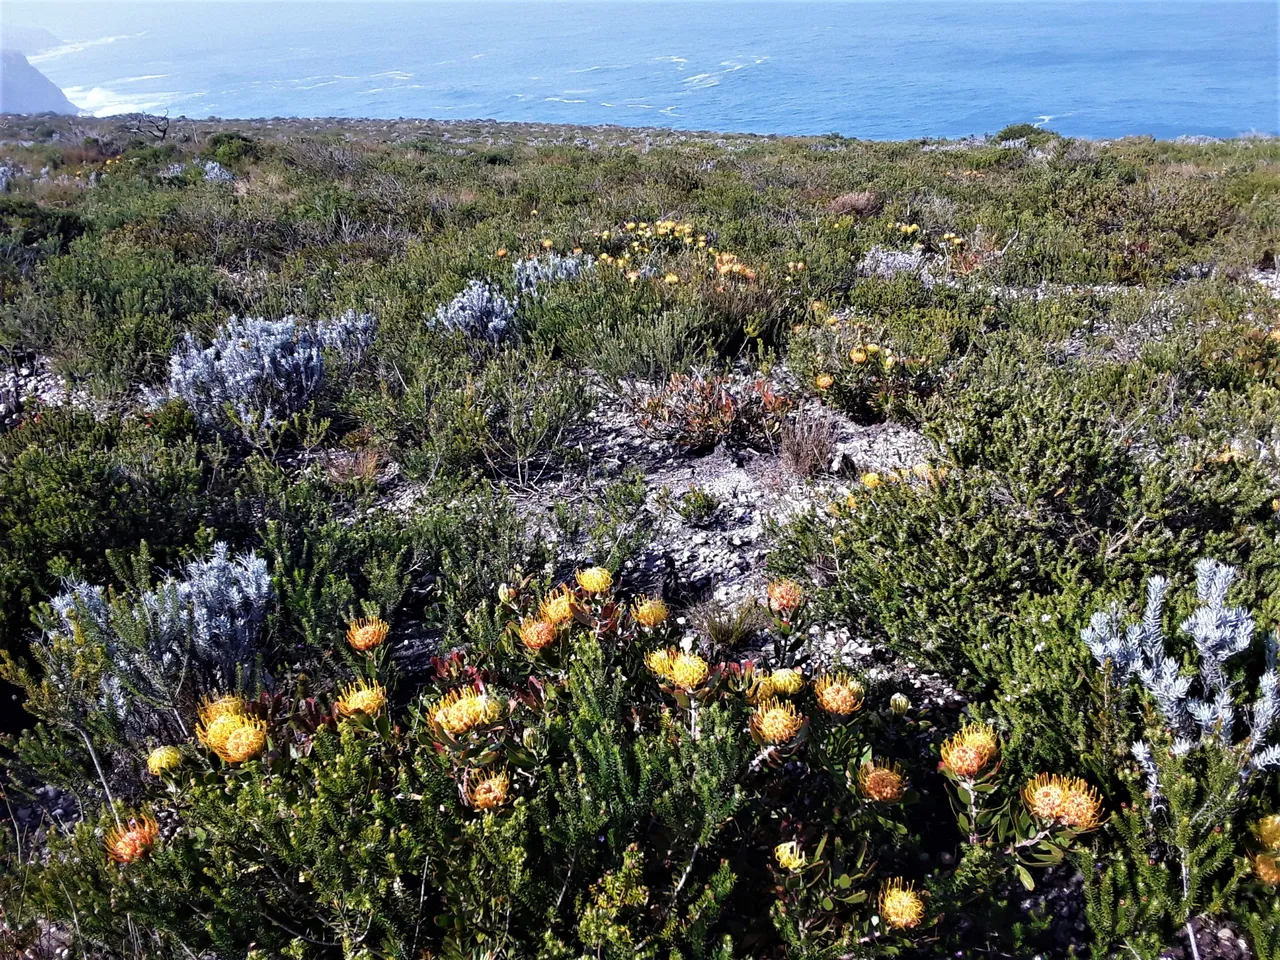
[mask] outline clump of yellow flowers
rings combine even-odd
[[[200,711],[197,736],[202,744],[228,763],[239,763],[257,756],[266,745],[266,728],[263,722],[250,714],[247,703],[239,696],[224,696],[206,702]]]

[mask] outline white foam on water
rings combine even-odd
[[[89,40],[73,42],[64,44],[27,58],[30,63],[34,64],[47,62],[77,53],[93,47],[111,44],[121,41],[140,38],[146,35],[146,31],[137,34],[119,35],[110,36]]]

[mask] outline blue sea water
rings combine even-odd
[[[670,3],[639,0],[308,3],[268,2],[2,2],[3,22],[47,27],[66,44],[29,58],[79,106],[98,115],[143,110],[195,117],[301,116],[474,118],[797,134],[837,133],[864,138],[951,136],[993,131],[1009,123],[1029,121],[1077,136],[1280,133],[1278,2],[1019,2],[904,0],[881,2],[710,0]]]

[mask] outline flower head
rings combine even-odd
[[[819,705],[828,713],[843,717],[853,714],[863,705],[865,692],[862,684],[840,671],[832,674],[826,674],[814,682],[814,692]]]
[[[575,572],[575,577],[580,587],[587,592],[598,595],[606,593],[613,586],[613,576],[607,568],[598,566]]]
[[[774,850],[774,855],[777,862],[782,868],[793,872],[803,869],[807,861],[806,855],[800,848],[798,842],[791,841],[778,844]]]
[[[797,736],[805,719],[796,712],[794,704],[771,698],[758,705],[750,720],[751,729],[766,743],[776,745],[788,743]]]
[[[704,683],[709,675],[709,666],[706,660],[695,654],[680,652],[672,659],[670,669],[670,680],[678,687],[687,691],[692,691]]]
[[[1063,803],[1060,819],[1064,825],[1081,832],[1089,831],[1097,828],[1101,824],[1102,800],[1097,791],[1083,780],[1076,778],[1068,781],[1067,795]]]
[[[577,602],[572,593],[565,585],[544,598],[539,611],[539,618],[559,627],[567,623],[573,618],[577,608]]]
[[[863,765],[859,771],[859,785],[865,797],[876,802],[889,803],[900,801],[905,794],[906,782],[898,764],[872,759]]]
[[[225,696],[208,702],[201,708],[197,732],[199,741],[226,762],[237,763],[253,758],[261,752],[266,742],[266,728],[263,722],[249,714],[247,705],[243,699],[233,696]]]
[[[372,683],[362,679],[346,687],[339,699],[337,705],[341,714],[347,717],[359,711],[370,716],[376,715],[385,705],[387,701],[384,687],[376,682]]]
[[[1262,883],[1271,886],[1280,886],[1280,854],[1270,853],[1259,853],[1253,859],[1253,865],[1255,874]]]
[[[660,625],[666,621],[669,615],[668,607],[662,599],[654,597],[646,597],[636,602],[632,609],[632,615],[637,624],[645,628],[652,629]]]
[[[155,820],[145,814],[129,818],[125,825],[118,825],[110,830],[105,837],[105,844],[108,855],[112,860],[122,864],[134,863],[144,858],[151,852],[158,838],[158,828]]]
[[[503,704],[497,699],[468,687],[454,689],[439,700],[432,710],[432,719],[450,735],[456,736],[468,733],[479,727],[496,723],[502,716]]]
[[[952,737],[944,743],[941,751],[943,763],[952,773],[961,778],[975,778],[986,769],[998,752],[998,740],[990,728],[984,724],[972,724],[966,724]]]
[[[883,485],[884,481],[880,474],[875,472],[868,472],[861,477],[861,481],[863,485],[870,489],[875,489]]]
[[[770,611],[786,617],[794,613],[799,607],[803,599],[803,588],[789,578],[768,583],[767,590]]]
[[[1268,851],[1280,851],[1280,814],[1272,814],[1258,821],[1254,826],[1254,830],[1261,845]]]
[[[904,716],[911,710],[911,700],[900,692],[895,692],[890,699],[890,707],[892,712],[897,716]]]
[[[772,672],[770,679],[773,689],[779,694],[785,696],[793,696],[797,694],[803,689],[804,683],[803,674],[798,670],[790,668],[780,668]]]
[[[914,890],[914,885],[905,883],[900,877],[884,883],[879,898],[879,911],[886,924],[895,929],[910,929],[918,925],[924,917],[924,905],[922,899]]]
[[[465,794],[467,802],[476,809],[489,810],[499,807],[507,800],[511,781],[505,770],[489,771],[472,776],[468,775],[466,781]]]
[[[549,621],[534,619],[526,619],[520,624],[519,634],[522,644],[530,651],[537,653],[555,641],[559,635],[557,627]]]
[[[1058,775],[1039,774],[1027,783],[1023,790],[1023,798],[1026,805],[1033,814],[1045,820],[1056,820],[1061,815],[1067,796],[1066,779]]]
[[[386,640],[389,630],[388,624],[379,617],[358,619],[349,624],[346,639],[350,646],[357,651],[364,652],[378,647]]]
[[[652,651],[645,656],[645,665],[653,675],[668,682],[672,682],[672,668],[677,652],[675,648],[664,648]]]
[[[159,777],[181,765],[183,758],[182,752],[177,746],[159,746],[150,752],[147,759],[147,769],[152,776]]]
[[[815,379],[815,386],[820,390],[828,390],[833,386],[835,381],[833,376],[828,373],[821,373]]]
[[[1101,823],[1102,801],[1097,791],[1082,779],[1054,775],[1040,774],[1027,783],[1023,790],[1024,801],[1031,812],[1041,819],[1050,820],[1082,832],[1094,829]]]

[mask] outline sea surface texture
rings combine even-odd
[[[794,134],[829,134],[885,139],[987,133],[1013,122],[1041,123],[1068,135],[1099,137],[1133,134],[1233,136],[1249,132],[1279,134],[1277,2],[876,2],[704,0],[700,2],[602,2],[230,3],[5,3],[4,21],[46,27],[66,43],[29,57],[79,107],[96,115],[143,110],[195,117],[299,116],[472,118]]]

